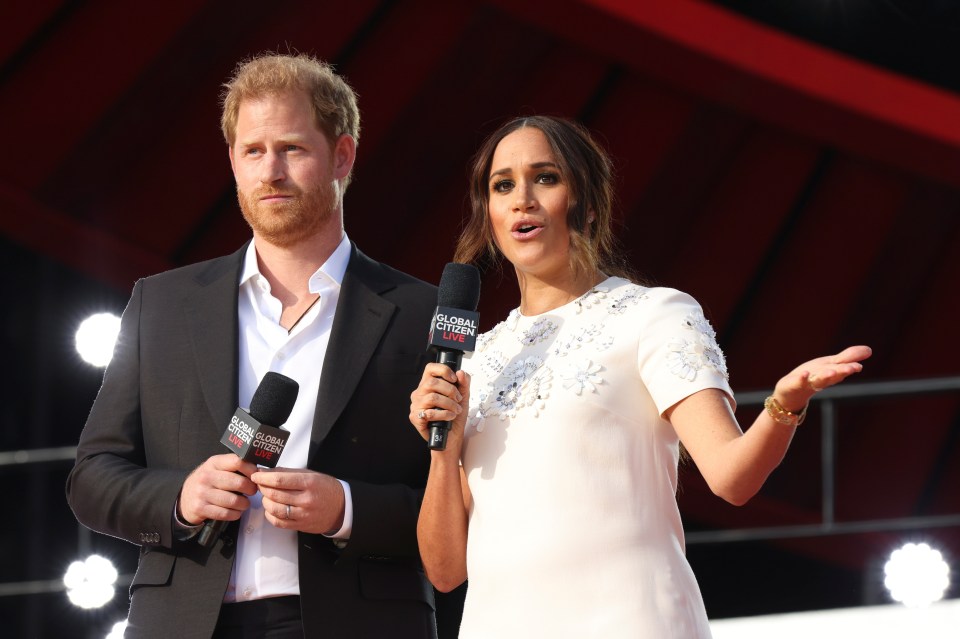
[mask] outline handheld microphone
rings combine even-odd
[[[245,461],[271,468],[275,468],[291,432],[280,428],[291,415],[300,387],[293,379],[275,372],[267,372],[252,397],[249,412],[239,407],[232,417],[221,439],[221,443]],[[229,522],[224,520],[207,520],[198,536],[198,543],[205,548],[214,543]]]
[[[446,365],[455,372],[460,369],[464,351],[472,352],[475,347],[480,315],[476,312],[479,300],[481,279],[479,271],[471,264],[449,263],[444,267],[438,290],[438,305],[432,321],[429,339],[429,349],[435,353],[435,361]],[[431,450],[445,450],[451,422],[430,422],[428,444]]]

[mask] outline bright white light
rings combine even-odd
[[[109,560],[99,555],[92,555],[84,561],[75,561],[71,563],[64,577],[64,584],[67,589],[67,594],[71,602],[78,607],[86,609],[99,608],[109,602],[114,596],[114,584],[117,580],[118,576],[117,570]]]
[[[123,620],[114,624],[109,634],[104,639],[123,639],[124,632],[127,626],[127,621]]]
[[[81,323],[76,334],[76,348],[81,357],[92,366],[105,367],[111,360],[114,348],[120,329],[120,318],[110,313],[100,313],[91,316]]]
[[[893,599],[909,607],[923,607],[940,600],[949,586],[949,567],[943,558],[941,553],[925,543],[908,543],[893,552],[884,567],[885,577],[884,582]]]

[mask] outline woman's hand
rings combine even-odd
[[[453,372],[446,364],[432,363],[426,366],[419,385],[411,394],[410,420],[425,440],[429,441],[429,422],[452,422],[444,450],[431,450],[431,464],[418,520],[417,535],[424,569],[427,576],[437,589],[448,592],[462,583],[466,578],[467,513],[470,506],[470,493],[460,464],[464,427],[468,411],[470,377],[462,371]]]
[[[415,426],[425,440],[429,439],[429,422],[452,422],[452,428],[447,440],[448,446],[455,444],[454,448],[459,451],[469,399],[469,376],[462,371],[453,372],[446,364],[431,363],[426,366],[419,385],[411,394],[410,422]]]
[[[860,372],[863,368],[861,362],[871,356],[872,350],[867,346],[850,346],[838,354],[813,359],[797,367],[777,382],[774,392],[774,397],[785,409],[796,414],[803,410],[813,395],[817,392],[841,382],[851,375]]]

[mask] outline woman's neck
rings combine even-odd
[[[538,315],[560,307],[579,297],[608,277],[599,271],[593,271],[576,276],[569,272],[560,277],[552,279],[543,279],[530,274],[517,271],[517,278],[520,291],[520,313],[526,316]]]

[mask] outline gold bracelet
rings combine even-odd
[[[764,400],[764,407],[772,419],[778,423],[795,427],[803,423],[807,413],[808,404],[797,414],[786,409],[771,395]]]

